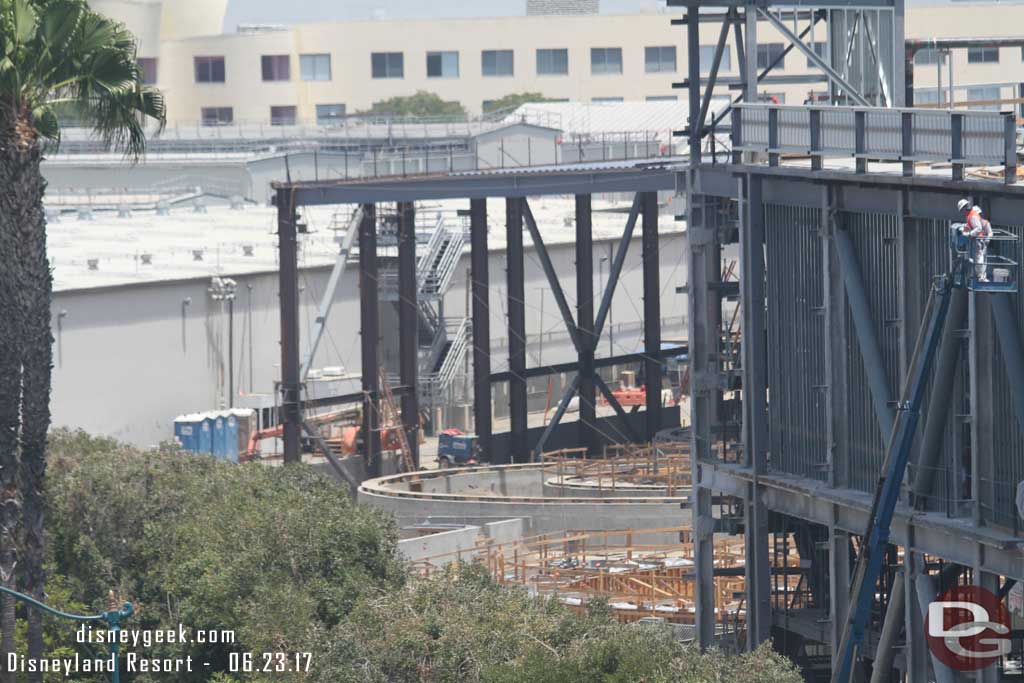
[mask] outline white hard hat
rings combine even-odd
[[[967,199],[959,200],[957,205],[958,211],[963,211],[971,206],[971,202]]]

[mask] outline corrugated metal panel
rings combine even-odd
[[[839,216],[840,224],[848,231],[855,246],[876,333],[883,357],[891,395],[898,396],[900,373],[900,325],[899,294],[902,287],[899,241],[899,217],[891,214],[844,213]],[[848,397],[849,442],[848,447],[850,486],[863,491],[873,492],[884,456],[884,442],[889,436],[880,434],[860,350],[854,338],[847,343]],[[848,306],[846,327],[852,337],[854,325]]]
[[[993,358],[993,400],[995,412],[993,419],[993,472],[995,481],[990,484],[994,495],[991,509],[983,509],[983,516],[986,522],[1021,532],[1024,525],[1015,506],[1015,492],[1017,484],[1024,480],[1024,436],[1016,420],[1009,380],[1004,369],[1005,365],[997,334],[996,351]],[[1016,234],[1019,240],[1013,244],[997,244],[1003,254],[1019,262],[1024,260],[1024,226],[1002,226]],[[1019,292],[1013,295],[1014,302],[1012,308],[1016,317],[1019,334],[1024,334],[1024,298]]]
[[[819,213],[816,209],[770,204],[765,206],[767,275],[769,380],[770,391],[769,416],[772,470],[821,480],[825,478],[826,449],[824,424],[826,417],[824,386],[826,346],[824,342],[822,253]]]
[[[868,152],[877,153],[881,155],[899,155],[902,151],[902,119],[900,111],[880,109],[867,112],[866,131],[866,148]]]

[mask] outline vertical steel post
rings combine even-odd
[[[695,171],[691,166],[687,183],[687,207],[689,262],[688,312],[689,320],[691,395],[691,477],[694,490],[693,527],[695,562],[695,596],[697,641],[702,650],[714,645],[715,622],[714,547],[714,520],[712,512],[712,492],[702,480],[702,462],[714,460],[712,445],[718,420],[720,394],[717,389],[718,359],[721,330],[721,303],[719,283],[721,278],[721,248],[715,228],[717,215],[709,210],[704,197],[693,192]]]
[[[474,424],[483,461],[496,462],[492,438],[492,417],[490,339],[489,276],[487,210],[486,199],[471,199],[470,203],[472,304],[473,368],[473,386]]]
[[[956,181],[960,181],[964,179],[963,143],[963,126],[965,115],[961,113],[953,113],[951,116],[951,150],[952,172],[952,179]]]
[[[859,110],[854,112],[855,122],[855,145],[856,173],[862,174],[867,172],[866,141],[866,121],[867,111]]]
[[[296,228],[294,194],[285,188],[277,191],[278,227],[280,321],[281,327],[281,418],[283,429],[283,456],[285,464],[293,464],[301,461],[300,445],[301,423],[300,405],[301,397],[299,343],[299,303]]]
[[[643,275],[644,333],[645,358],[644,363],[646,394],[646,439],[653,439],[656,433],[661,427],[662,362],[659,357],[661,344],[660,269],[658,229],[659,212],[656,192],[645,192],[642,196],[642,253]]]
[[[779,145],[779,110],[773,106],[768,111],[768,162],[769,166],[778,166],[780,162],[780,155],[778,151]]]
[[[1004,131],[1004,182],[1009,185],[1016,183],[1017,177],[1017,158],[1016,135],[1016,116],[1013,112],[1003,115]]]
[[[596,399],[594,358],[598,340],[594,334],[594,300],[592,222],[592,195],[577,195],[575,199],[576,229],[576,319],[580,346],[578,354],[579,370],[579,443],[588,449],[588,453],[596,452],[597,447],[595,430],[596,418]]]
[[[688,90],[689,112],[689,152],[691,165],[698,165],[701,160],[701,143],[702,133],[699,115],[701,108],[700,40],[699,25],[699,3],[691,2],[687,7],[686,21],[687,30],[688,70],[689,86]]]
[[[765,351],[765,307],[764,210],[761,176],[750,175],[745,179],[746,191],[741,211],[740,250],[741,259],[740,272],[742,324],[743,410],[743,442],[744,464],[753,470],[754,481],[748,486],[745,516],[746,577],[748,628],[748,648],[753,649],[770,638],[772,628],[768,512],[762,500],[758,478],[767,472],[768,434],[767,411],[767,355]]]
[[[903,177],[912,177],[914,174],[914,162],[912,158],[914,153],[913,142],[913,112],[902,112],[901,117],[901,153],[903,158],[902,173]]]
[[[419,454],[418,346],[418,317],[416,256],[415,208],[413,202],[399,202],[397,208],[399,216],[398,250],[399,330],[399,363],[400,383],[404,389],[401,398],[401,420],[410,448],[413,465],[417,469],[420,463]]]
[[[361,369],[362,389],[364,394],[362,424],[363,455],[367,476],[373,478],[381,475],[380,448],[380,420],[379,337],[377,242],[375,205],[366,203],[363,208],[363,214],[359,229],[359,264],[361,343]]]
[[[821,135],[821,109],[811,109],[809,112],[809,126],[810,140],[811,166],[812,170],[821,170],[823,166],[822,146]]]
[[[525,286],[523,240],[523,197],[511,197],[506,200],[507,288],[508,328],[510,425],[509,451],[502,462],[525,462],[528,456],[527,437],[528,426],[526,368]]]
[[[758,78],[758,68],[757,64],[758,56],[758,19],[756,6],[748,3],[744,8],[745,35],[743,36],[745,41],[744,52],[740,67],[744,83],[744,102],[751,103],[757,102]]]

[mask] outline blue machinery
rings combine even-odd
[[[935,278],[929,298],[925,317],[911,360],[906,382],[886,450],[886,455],[875,491],[864,543],[858,557],[851,592],[852,603],[848,619],[844,627],[832,679],[832,683],[850,683],[859,649],[863,643],[876,591],[876,586],[887,550],[893,517],[915,435],[927,383],[948,313],[953,290],[966,288],[973,291],[998,294],[1017,292],[1017,285],[1009,275],[1017,263],[999,254],[982,257],[979,264],[992,271],[990,281],[980,281],[975,276],[975,241],[961,234],[962,224],[952,224],[950,234],[951,266],[950,271]],[[994,230],[991,241],[1014,241],[1016,236],[1004,231]]]

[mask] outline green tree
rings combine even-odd
[[[437,94],[424,91],[417,91],[414,95],[394,97],[374,103],[369,111],[364,113],[407,117],[466,117],[466,111],[462,104],[456,101],[446,101],[440,98]]]
[[[549,101],[546,97],[538,92],[525,92],[523,93],[509,94],[499,99],[486,102],[483,109],[484,113],[488,113],[505,110],[513,110],[524,104]]]
[[[40,168],[44,141],[59,141],[60,129],[54,108],[71,104],[100,138],[135,158],[145,150],[145,117],[164,123],[164,101],[159,92],[144,86],[136,58],[136,42],[124,27],[90,10],[85,0],[0,0],[0,273],[0,317],[4,331],[0,340],[0,519],[0,579],[11,585],[20,521],[23,551],[18,563],[26,592],[41,599],[44,585],[42,485],[46,467],[46,437],[50,422],[49,399],[52,361],[50,315],[52,280],[46,252],[46,228],[42,202],[45,184]],[[38,614],[29,623],[29,656],[40,656],[44,644]],[[6,601],[2,627],[4,655],[14,646],[10,601]]]

